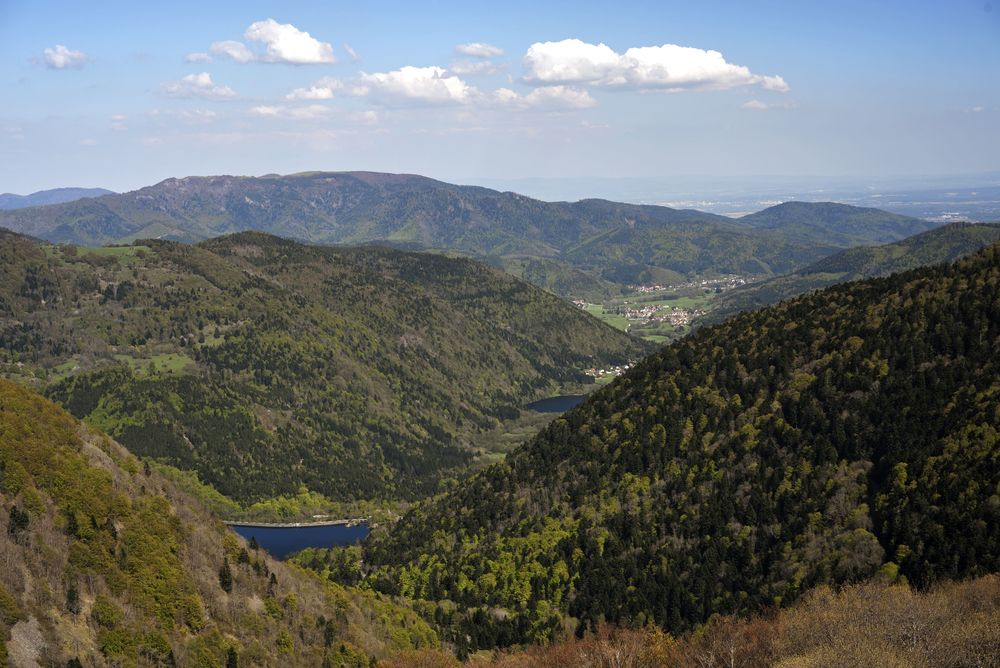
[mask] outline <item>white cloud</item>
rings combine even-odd
[[[89,56],[81,51],[71,49],[58,43],[55,47],[47,48],[43,49],[44,61],[47,67],[51,69],[57,69],[80,68],[89,60]]]
[[[187,98],[200,98],[218,100],[229,99],[236,96],[236,92],[228,86],[218,85],[213,82],[211,76],[206,71],[198,74],[190,74],[179,80],[166,83],[164,87],[165,92],[172,97]]]
[[[584,88],[562,85],[537,87],[525,95],[506,87],[490,91],[483,91],[469,84],[451,70],[435,66],[425,67],[406,66],[398,70],[381,73],[363,73],[355,84],[347,89],[350,94],[369,98],[373,102],[384,106],[437,105],[452,105],[472,108],[518,110],[539,109],[558,110],[581,109],[596,106],[596,102]]]
[[[354,94],[366,96],[379,103],[391,105],[409,101],[430,104],[462,104],[472,101],[477,91],[457,76],[450,74],[443,68],[434,66],[426,67],[406,66],[398,70],[381,73],[362,73],[358,84],[354,90]]]
[[[111,129],[116,130],[123,130],[127,129],[126,122],[128,118],[126,114],[115,114],[110,117],[111,121]]]
[[[457,45],[454,50],[458,54],[465,56],[483,58],[501,57],[504,53],[503,49],[486,43],[473,42],[464,44]]]
[[[502,88],[493,92],[491,101],[498,105],[526,109],[561,110],[581,109],[594,107],[597,103],[586,90],[574,87],[558,85],[537,88],[526,95],[521,95],[510,89]]]
[[[358,62],[362,59],[360,55],[352,46],[345,42],[342,46],[345,52],[347,52],[353,62]]]
[[[187,63],[204,63],[212,61],[210,54],[203,52],[193,52],[195,53],[190,53],[185,56],[184,61]]]
[[[91,138],[84,138],[79,141],[79,144],[85,146],[94,146],[98,143],[95,139]]]
[[[252,114],[265,117],[298,120],[312,120],[328,116],[331,112],[331,109],[322,105],[314,104],[316,105],[296,106],[275,105],[273,106],[260,106],[254,107],[250,110]]]
[[[287,100],[324,100],[334,98],[334,92],[343,88],[343,83],[339,80],[328,76],[317,81],[307,88],[299,88],[295,89],[285,96]]]
[[[766,103],[759,100],[756,99],[745,102],[740,107],[748,110],[761,111],[772,109],[794,109],[798,104],[794,101],[787,101],[772,103]]]
[[[219,57],[227,57],[239,63],[247,63],[254,60],[255,56],[246,45],[241,42],[233,40],[224,40],[212,44],[209,50],[212,55]]]
[[[302,64],[336,63],[331,44],[317,41],[307,32],[302,31],[290,24],[280,24],[271,18],[251,24],[244,35],[247,40],[264,43],[267,52],[259,59],[264,62]]]
[[[568,39],[557,42],[533,43],[523,58],[526,81],[539,85],[570,84],[610,87],[676,91],[695,89],[721,89],[756,85],[768,90],[785,92],[789,85],[779,76],[763,76],[752,73],[747,67],[728,63],[720,52],[670,44],[659,46],[631,48],[621,55],[603,43],[595,45],[576,39]]]

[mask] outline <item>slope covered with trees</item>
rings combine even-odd
[[[880,246],[861,246],[840,251],[792,273],[758,281],[725,293],[714,304],[709,320],[718,322],[735,312],[770,304],[814,290],[844,282],[887,275],[901,271],[955,260],[1000,240],[1000,224],[953,223],[893,243]]]
[[[105,436],[91,430],[42,397],[5,380],[0,380],[0,665],[175,666],[207,667],[292,664],[366,666],[372,656],[383,657],[406,649],[439,645],[434,632],[412,612],[382,597],[325,583],[251,548],[169,483]]]
[[[258,233],[245,233],[192,246],[169,242],[93,250],[37,244],[9,232],[0,236],[0,372],[39,388],[77,415],[113,435],[136,454],[198,472],[203,480],[243,502],[297,492],[302,485],[338,500],[413,496],[434,488],[438,479],[465,469],[478,454],[478,435],[517,415],[521,406],[565,385],[590,381],[583,370],[639,358],[648,348],[550,294],[474,261],[374,248],[338,249],[303,245]]]
[[[1000,359],[1000,245],[956,263],[837,286],[701,330],[665,348],[551,424],[534,439],[454,491],[419,505],[366,547],[364,557],[374,587],[429,601],[436,620],[466,649],[551,638],[567,624],[580,633],[604,620],[620,626],[653,622],[674,633],[718,613],[745,613],[791,602],[812,586],[877,577],[925,586],[942,578],[958,578],[1000,570]]]
[[[132,192],[50,206],[0,212],[0,226],[52,241],[91,245],[129,242],[140,237],[196,241],[243,230],[256,230],[307,241],[330,244],[354,244],[375,241],[471,254],[510,268],[521,277],[565,295],[595,295],[595,283],[633,284],[706,274],[752,273],[766,275],[785,273],[847,246],[894,241],[927,229],[933,224],[877,210],[824,203],[789,203],[737,220],[703,212],[589,199],[576,202],[544,202],[513,193],[446,183],[415,175],[360,172],[313,172],[283,176],[243,177],[225,176],[175,178]],[[540,261],[525,267],[524,258]]]

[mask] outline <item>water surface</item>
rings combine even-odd
[[[368,524],[361,523],[351,526],[340,524],[321,524],[287,527],[265,527],[233,524],[229,526],[237,533],[249,541],[251,537],[256,538],[257,543],[275,558],[284,559],[287,555],[309,547],[328,547],[348,545],[355,543],[365,538],[369,532]]]
[[[562,395],[539,400],[526,405],[528,409],[538,412],[549,413],[562,413],[580,404],[586,397],[586,395]]]

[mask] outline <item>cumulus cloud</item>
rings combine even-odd
[[[280,24],[272,18],[250,24],[243,36],[249,42],[260,44],[263,48],[263,52],[253,50],[243,42],[235,40],[225,40],[212,43],[208,53],[191,53],[186,58],[186,62],[209,62],[213,57],[228,58],[240,63],[258,62],[296,64],[327,64],[337,62],[331,44],[320,41],[291,24]],[[345,49],[355,59],[357,54],[345,44]]]
[[[659,46],[630,48],[621,55],[603,43],[595,45],[576,39],[568,39],[557,42],[532,43],[523,58],[526,82],[540,85],[570,84],[602,87],[676,91],[696,89],[725,89],[743,86],[759,86],[768,90],[785,92],[789,85],[779,76],[765,76],[752,73],[747,67],[728,63],[720,52],[670,44]]]
[[[457,54],[470,57],[487,58],[499,57],[505,54],[503,49],[486,43],[473,42],[464,44],[457,45],[454,50]]]
[[[190,74],[179,80],[166,83],[163,88],[165,92],[172,97],[185,98],[200,98],[216,100],[230,99],[236,96],[236,92],[228,86],[215,84],[209,73],[204,72],[197,74]]]
[[[211,45],[209,50],[212,55],[219,57],[227,57],[239,63],[247,63],[252,61],[256,58],[254,54],[244,43],[234,40],[225,40],[216,42]]]
[[[369,74],[365,73],[346,91],[353,95],[363,96],[382,106],[443,105],[514,110],[542,109],[549,110],[567,110],[594,107],[597,103],[584,88],[562,85],[536,87],[527,94],[522,94],[506,87],[486,92],[466,82],[453,71],[434,66],[426,67],[407,66],[395,71]]]
[[[317,81],[307,88],[297,88],[290,92],[285,98],[289,100],[324,100],[334,98],[334,92],[343,88],[343,83],[339,80],[334,78],[326,77]]]
[[[560,86],[541,87],[537,88],[523,98],[526,105],[535,108],[549,108],[580,109],[593,107],[597,104],[593,97],[585,90],[573,87],[560,85]]]
[[[462,104],[471,101],[476,92],[474,88],[458,77],[437,66],[422,67],[406,66],[398,70],[380,73],[362,73],[353,94],[366,96],[381,104],[393,105],[402,102],[415,102],[427,104]]]
[[[61,44],[57,44],[56,46],[43,49],[43,57],[45,65],[51,69],[58,69],[81,68],[89,60],[89,56],[81,51],[71,49]]]
[[[311,120],[327,116],[331,113],[331,109],[322,105],[289,106],[283,105],[275,105],[273,106],[258,106],[254,107],[249,111],[254,115],[272,118],[277,118],[297,120]]]
[[[301,30],[290,24],[281,24],[270,18],[263,21],[258,21],[250,25],[244,35],[247,40],[259,42],[265,45],[265,53],[259,59],[264,62],[302,64],[336,63],[331,44],[317,41],[307,32]]]

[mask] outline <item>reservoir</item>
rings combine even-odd
[[[365,538],[369,532],[369,526],[364,522],[351,525],[344,523],[323,523],[281,526],[266,526],[251,524],[229,524],[230,528],[248,541],[253,537],[261,547],[277,559],[283,559],[290,554],[309,547],[322,548],[354,544]]]
[[[539,400],[526,405],[528,409],[538,412],[547,413],[562,413],[580,404],[586,397],[586,395],[562,395]]]

